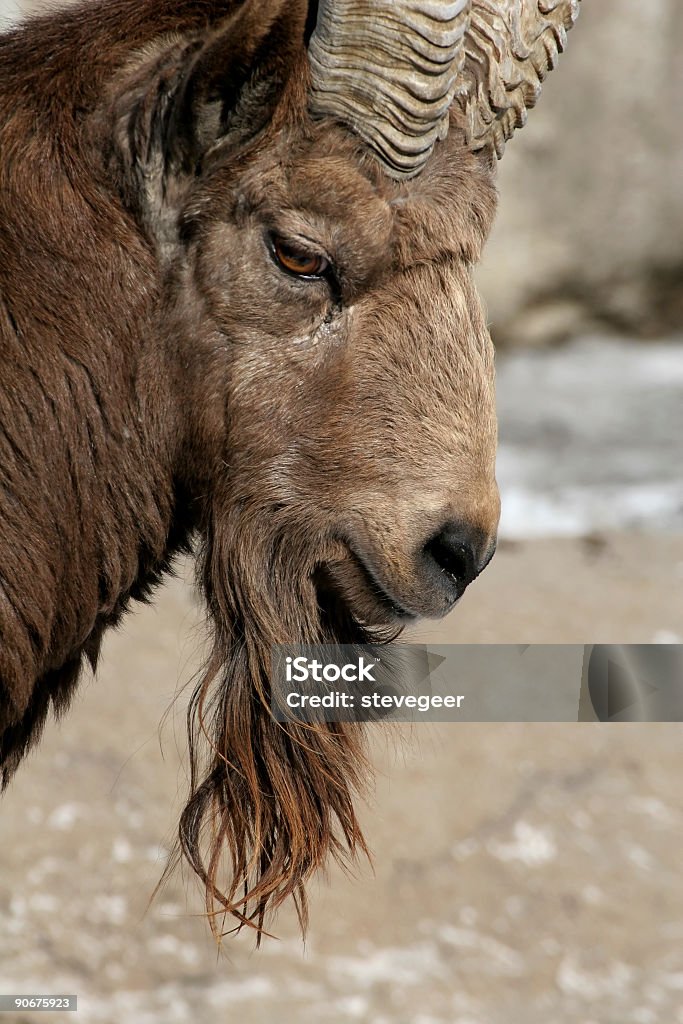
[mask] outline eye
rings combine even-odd
[[[308,252],[277,236],[272,236],[272,249],[276,260],[282,269],[291,274],[303,277],[315,278],[324,276],[330,267],[329,261],[324,257],[316,253]]]

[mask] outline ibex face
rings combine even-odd
[[[239,89],[236,105],[251,110],[265,95],[273,106],[250,126],[243,115],[223,112],[221,135],[200,136],[208,120],[222,120],[202,96],[203,80],[184,89],[193,95],[181,117],[171,108],[166,136],[156,131],[154,117],[130,153],[131,120],[139,116],[140,97],[156,94],[160,77],[182,78],[198,59],[177,44],[132,66],[113,90],[126,188],[155,242],[167,282],[169,333],[183,367],[183,420],[191,426],[203,487],[220,491],[223,516],[230,514],[242,545],[297,548],[286,569],[316,587],[318,600],[339,599],[357,619],[372,624],[445,614],[493,555],[500,506],[494,472],[496,438],[493,351],[471,275],[496,206],[490,159],[469,152],[455,111],[451,131],[420,175],[401,182],[389,175],[358,137],[328,118],[313,118],[301,25],[290,9],[257,35],[252,48],[268,55]],[[245,39],[248,4],[216,42],[223,67],[231,67],[229,49]],[[282,83],[270,63],[289,47],[293,51]],[[151,173],[134,180],[142,148]]]
[[[177,268],[183,266],[180,305],[193,312],[176,332],[197,375],[187,416],[201,420],[198,450],[220,456],[214,473],[225,477],[225,501],[245,508],[239,531],[261,535],[276,522],[282,538],[308,536],[299,572],[310,575],[318,563],[326,567],[319,580],[340,591],[356,617],[369,622],[445,613],[492,555],[500,507],[494,476],[496,438],[492,347],[470,273],[494,206],[492,184],[474,156],[454,146],[419,179],[400,186],[385,177],[338,128],[296,125],[265,142],[244,167],[220,167],[189,200],[200,215],[190,215],[170,261],[176,295]]]

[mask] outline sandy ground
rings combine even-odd
[[[372,743],[378,778],[363,816],[375,866],[360,865],[355,880],[334,871],[312,887],[312,926],[304,949],[290,913],[283,912],[274,925],[278,938],[255,953],[248,937],[227,941],[219,957],[210,942],[198,890],[177,876],[148,911],[148,899],[164,863],[184,789],[182,695],[159,733],[159,720],[197,665],[201,620],[189,585],[178,579],[165,586],[155,607],[139,611],[108,641],[101,673],[82,687],[72,713],[59,725],[53,723],[3,799],[0,848],[0,992],[78,993],[79,1015],[49,1015],[54,1020],[141,1024],[204,1023],[237,1019],[252,1024],[360,1021],[381,1024],[672,1024],[683,1022],[683,890],[679,873],[683,817],[680,725],[421,725],[388,743],[382,726],[375,726]],[[476,642],[647,642],[681,634],[683,600],[683,535],[609,534],[598,538],[507,543],[452,617],[435,629],[421,628],[420,639]],[[41,1018],[6,1013],[12,1024]]]

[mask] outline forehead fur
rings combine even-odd
[[[387,261],[400,269],[416,263],[454,257],[470,263],[477,262],[494,218],[497,197],[491,161],[467,151],[456,115],[452,112],[449,136],[437,146],[425,170],[418,177],[400,183],[388,177],[364,143],[345,126],[309,118],[300,75],[293,80],[271,125],[249,153],[240,155],[238,165],[229,155],[201,187],[202,197],[195,196],[192,213],[201,217],[201,209],[215,210],[227,200],[233,216],[241,207],[258,210],[267,217],[277,210],[282,217],[290,210],[306,216],[316,233],[336,232],[335,245],[348,244],[350,236],[370,260]]]

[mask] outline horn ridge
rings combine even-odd
[[[437,140],[447,134],[449,108],[455,103],[462,109],[466,143],[473,152],[491,146],[499,158],[515,129],[525,125],[528,111],[537,103],[542,84],[566,45],[567,33],[578,17],[580,0],[320,0],[317,23],[308,47],[311,72],[311,111],[314,116],[331,116],[349,126],[374,150],[389,175],[400,180],[413,177],[423,169]]]
[[[420,173],[437,139],[445,136],[448,126],[448,111],[453,101],[463,60],[471,0],[320,0],[317,25],[308,44],[312,83],[311,109],[314,116],[332,116],[350,126],[376,151],[390,176],[406,179]]]
[[[473,0],[470,25],[465,44],[465,58],[461,76],[462,88],[458,90],[454,100],[465,113],[465,133],[468,146],[475,151],[492,144],[499,159],[514,130],[526,124],[527,113],[537,102],[543,81],[555,66],[566,45],[567,33],[578,17],[580,0]]]

